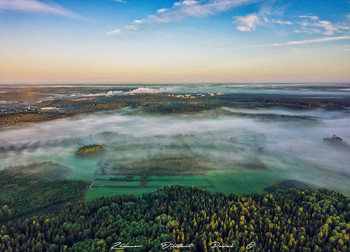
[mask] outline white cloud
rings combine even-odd
[[[303,33],[314,34],[318,34],[322,33],[322,30],[321,29],[309,28],[308,29],[304,28],[299,28],[301,29],[295,29],[294,32],[297,33]]]
[[[134,20],[131,25],[126,26],[126,29],[131,30],[138,30],[139,28],[140,27],[144,25],[149,25],[153,23],[167,23],[172,21],[164,16],[160,16],[150,15],[149,14],[148,19],[138,20]]]
[[[322,34],[329,35],[333,35],[335,31],[336,32],[339,31],[338,28],[337,28],[330,23],[332,22],[326,21],[319,21],[318,23],[314,24],[315,26],[324,28],[325,30],[326,31]]]
[[[200,2],[193,0],[185,0],[181,3],[182,2],[178,2],[179,5],[181,5],[181,4],[186,6],[190,6],[198,4]]]
[[[261,1],[259,0],[203,0],[199,1],[191,0],[183,0],[174,3],[172,7],[168,8],[159,9],[155,15],[149,15],[143,19],[138,22],[134,22],[126,27],[127,29],[132,30],[138,30],[139,28],[154,24],[161,23],[165,23],[172,22],[183,19],[189,17],[200,17],[214,15],[227,11],[236,7],[253,3]]]
[[[266,6],[264,9],[257,14],[253,13],[246,16],[240,16],[232,17],[236,20],[232,22],[234,23],[238,23],[238,26],[235,28],[240,31],[250,31],[255,30],[257,25],[262,25],[265,23],[273,23],[283,25],[292,25],[292,22],[267,18],[265,15],[269,15],[270,12]]]
[[[124,28],[135,31],[140,29],[140,28],[155,24],[164,23],[168,23],[191,17],[198,18],[200,17],[216,15],[237,7],[263,1],[261,0],[182,0],[177,2],[176,2],[169,8],[164,8],[158,9],[156,13],[152,15],[148,15],[146,18],[139,20],[135,20]],[[262,24],[260,17],[264,17],[271,14],[272,4],[275,0],[269,0],[264,3],[259,14],[251,14],[245,17],[236,17],[236,21],[241,24],[236,29],[243,31],[248,31],[255,30],[256,26]],[[272,20],[271,23],[283,24],[288,25],[292,23],[288,21],[276,20]],[[278,13],[282,13],[279,10]]]
[[[306,44],[317,43],[333,41],[338,40],[350,39],[350,36],[340,36],[338,37],[329,37],[316,39],[310,40],[294,41],[290,41],[284,44],[275,44],[275,46],[288,45],[295,45]]]
[[[162,9],[158,9],[157,12],[158,13],[162,13],[167,11],[170,9],[164,8],[160,8]]]
[[[304,19],[303,21],[299,23],[300,27],[297,31],[299,33],[303,32],[312,34],[315,33],[322,33],[325,35],[333,35],[336,33],[341,33],[345,31],[343,30],[348,30],[349,28],[350,27],[338,24],[333,24],[329,21],[325,20],[320,20],[320,18],[316,16],[300,16],[298,17]]]
[[[128,3],[124,0],[113,0],[111,1],[122,3]]]
[[[255,30],[256,26],[260,24],[261,24],[261,22],[258,16],[254,13],[255,14],[250,14],[246,16],[240,16],[234,17],[236,21],[232,21],[239,24],[236,29],[240,31],[250,31]]]
[[[114,30],[112,31],[106,32],[106,35],[110,36],[114,36],[122,34],[121,33],[121,31],[117,29],[118,30]]]
[[[283,25],[292,25],[292,22],[288,21],[276,20],[271,19],[273,20],[269,21],[269,22]]]
[[[17,11],[33,13],[47,13],[64,16],[74,18],[82,18],[80,15],[74,12],[64,8],[57,4],[53,3],[48,4],[46,3],[41,2],[37,0],[0,0],[0,9],[12,11]]]
[[[313,20],[317,20],[320,18],[316,16],[312,16],[302,15],[298,17],[301,18],[305,18]]]
[[[294,41],[290,41],[285,43],[281,43],[262,45],[256,45],[244,47],[239,47],[242,48],[251,48],[270,47],[288,46],[293,45],[300,45],[316,43],[320,43],[333,41],[342,40],[346,40],[350,39],[350,36],[339,36],[337,37],[331,37],[321,38],[309,40]],[[236,48],[234,49],[239,49],[237,48]]]

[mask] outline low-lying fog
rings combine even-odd
[[[319,111],[303,112],[276,110],[232,110],[224,108],[218,110],[194,114],[161,116],[149,115],[131,115],[125,111],[117,113],[85,115],[71,119],[61,119],[18,128],[0,130],[0,169],[13,165],[23,165],[35,162],[51,161],[60,163],[73,169],[75,178],[89,179],[100,165],[121,163],[126,167],[130,167],[137,161],[147,162],[150,158],[172,155],[179,157],[195,157],[203,160],[201,168],[219,170],[249,169],[272,174],[277,179],[295,179],[316,187],[324,187],[350,193],[350,148],[327,143],[322,139],[336,135],[350,143],[350,118],[348,113]],[[95,158],[80,159],[75,156],[75,152],[80,146],[89,144],[102,144],[106,150],[104,154]],[[260,118],[255,115],[270,114],[275,117]],[[295,117],[277,119],[280,115],[290,115]],[[301,120],[297,116],[306,116],[311,119]],[[249,167],[242,165],[249,163]],[[82,173],[81,177],[75,174]]]

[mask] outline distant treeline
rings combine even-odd
[[[225,107],[238,108],[251,108],[249,109],[261,108],[284,107],[290,109],[297,109],[310,110],[318,108],[323,108],[327,110],[336,110],[350,108],[350,101],[346,99],[308,98],[285,96],[278,97],[270,95],[258,94],[229,94],[217,96],[197,96],[193,99],[179,97],[169,96],[165,94],[144,94],[142,95],[129,96],[95,97],[94,99],[75,101],[77,100],[58,100],[42,102],[38,108],[45,107],[55,107],[60,108],[60,111],[52,112],[23,112],[4,114],[0,114],[0,126],[14,125],[23,123],[44,121],[71,116],[82,113],[91,113],[99,111],[110,111],[127,107],[140,111],[150,113],[170,114],[177,113],[186,113],[197,112]]]
[[[253,251],[349,251],[350,245],[349,237],[350,233],[350,197],[343,194],[326,190],[314,191],[309,190],[301,191],[293,189],[281,190],[271,194],[255,194],[240,196],[233,194],[228,195],[220,193],[212,194],[205,190],[194,187],[174,186],[167,186],[153,193],[146,194],[140,198],[122,195],[109,198],[102,198],[86,203],[80,201],[75,204],[67,204],[64,209],[55,215],[37,216],[31,217],[21,221],[10,221],[1,227],[1,251],[109,251],[118,242],[132,246],[142,246],[141,248],[125,249],[125,251],[161,251],[165,243],[189,245],[184,251],[246,251],[248,245],[253,247]],[[223,246],[231,246],[231,248],[211,249],[215,242]],[[171,248],[168,251],[180,251]]]

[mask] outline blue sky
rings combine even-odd
[[[267,0],[263,1],[251,0],[183,0],[179,1],[99,0],[76,1],[68,0],[0,0],[0,83],[132,83],[136,82],[153,83],[196,82],[350,82],[350,2],[346,0]]]

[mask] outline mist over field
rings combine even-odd
[[[4,129],[0,130],[0,169],[16,165],[23,165],[48,161],[59,163],[73,170],[68,178],[92,181],[99,175],[111,175],[140,174],[140,169],[151,170],[146,172],[148,176],[155,175],[159,176],[176,175],[180,172],[193,172],[205,179],[213,191],[231,191],[239,193],[252,192],[262,192],[264,188],[280,181],[294,179],[317,188],[327,188],[349,193],[350,171],[350,148],[330,144],[322,140],[335,134],[350,143],[350,119],[348,111],[327,111],[319,109],[310,111],[288,110],[282,108],[266,109],[236,109],[223,107],[218,109],[189,114],[167,115],[158,115],[142,113],[136,113],[131,109],[122,109],[116,112],[98,113],[34,124],[16,128]],[[74,154],[81,145],[99,144],[105,147],[105,152],[99,156],[82,159]],[[181,169],[172,174],[172,167]]]

